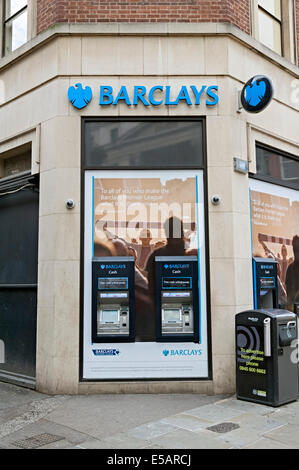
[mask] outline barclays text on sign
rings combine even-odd
[[[126,86],[122,86],[118,89],[115,89],[111,86],[100,86],[99,94],[99,106],[115,106],[120,103],[124,103],[128,106],[136,106],[140,104],[147,106],[176,106],[180,103],[184,103],[190,106],[194,105],[199,106],[204,103],[207,106],[214,106],[219,102],[218,90],[218,86],[214,85],[208,86],[204,85],[198,87],[194,85],[188,86],[183,86],[177,91],[171,86],[156,85],[149,88],[145,86],[135,86],[128,90]],[[68,92],[69,101],[78,109],[84,108],[92,100],[92,89],[88,86],[84,87],[79,83],[74,86],[69,87]]]

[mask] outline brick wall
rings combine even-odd
[[[66,22],[66,23],[120,22],[229,22],[235,25],[244,31],[250,34],[250,0],[38,0],[37,5],[37,31],[39,33],[56,23]]]

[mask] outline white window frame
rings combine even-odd
[[[292,63],[297,64],[296,30],[295,23],[295,9],[294,0],[281,0],[281,32],[282,48],[282,52],[281,56],[284,57]],[[258,0],[251,0],[251,33],[254,38],[259,41],[260,40],[259,27],[258,12],[259,8],[259,4]],[[277,54],[274,50],[273,52]]]
[[[27,43],[31,39],[36,36],[37,32],[36,22],[37,16],[37,0],[28,0],[27,7]],[[2,0],[2,8],[0,8],[0,22],[1,26],[0,41],[0,48],[2,57],[7,55],[11,53],[5,53],[5,29],[4,25],[5,21],[5,0]]]

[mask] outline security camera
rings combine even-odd
[[[75,203],[72,199],[68,199],[66,202],[66,208],[69,209],[73,209],[75,207]]]
[[[219,195],[213,195],[211,199],[211,203],[214,205],[219,205],[221,201],[221,199]]]

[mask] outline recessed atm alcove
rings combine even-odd
[[[278,308],[278,291],[277,268],[277,262],[272,258],[253,258],[253,276],[254,298],[254,309],[269,309]]]
[[[92,343],[134,341],[135,335],[134,282],[134,257],[103,257],[101,258],[93,258],[92,265]]]
[[[195,256],[156,256],[155,261],[156,291],[156,322],[157,328],[156,333],[157,341],[166,341],[183,342],[190,341],[195,343],[199,341],[198,325],[199,311],[198,272],[198,258]]]

